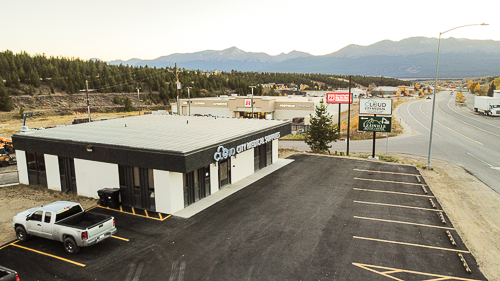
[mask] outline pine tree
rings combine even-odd
[[[333,125],[333,118],[327,111],[327,107],[322,99],[320,105],[316,106],[314,115],[310,114],[310,121],[311,125],[305,137],[305,141],[310,147],[313,152],[322,153],[328,152],[331,147],[330,143],[339,139],[339,133],[338,126]]]
[[[13,108],[14,107],[13,102],[11,97],[7,91],[4,86],[3,79],[4,78],[0,77],[0,111],[11,111]]]

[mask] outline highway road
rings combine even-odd
[[[431,167],[433,159],[438,159],[463,166],[468,171],[500,194],[500,118],[486,116],[473,112],[473,96],[467,92],[463,95],[467,98],[466,106],[456,106],[455,101],[455,94],[450,91],[444,91],[437,94],[433,141],[431,153]],[[401,121],[407,132],[402,136],[386,139],[376,139],[376,154],[393,153],[401,153],[427,157],[428,153],[432,99],[425,99],[407,102],[400,105],[395,111],[395,116]],[[350,141],[350,152],[359,152],[372,153],[372,140]],[[300,150],[310,150],[304,142],[290,141],[280,141],[280,147],[294,147]],[[346,151],[346,142],[333,142],[331,151]]]

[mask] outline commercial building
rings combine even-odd
[[[291,95],[286,97],[270,96],[241,96],[233,95],[231,96],[224,96],[209,98],[181,99],[179,101],[181,115],[208,115],[241,118],[269,119],[284,120],[291,120],[296,117],[307,117],[315,112],[315,108],[324,97],[309,97],[295,96]],[[337,105],[328,105],[328,111],[333,117],[335,122],[337,119],[339,108]],[[177,110],[176,104],[172,104],[172,111],[176,114]],[[341,111],[347,110],[347,103],[341,106]]]
[[[162,115],[142,115],[54,128],[42,130],[36,130],[15,134],[13,140],[16,150],[20,183],[42,185],[50,189],[92,197],[97,197],[97,191],[103,188],[120,188],[121,205],[172,214],[199,200],[212,194],[230,184],[238,181],[265,167],[274,164],[278,159],[278,138],[291,132],[291,123],[287,121]]]

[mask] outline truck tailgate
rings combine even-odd
[[[112,217],[100,223],[95,225],[92,227],[88,229],[88,235],[89,239],[97,238],[101,235],[105,234],[107,232],[111,231],[114,225],[114,218]]]

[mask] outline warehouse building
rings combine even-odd
[[[162,115],[142,115],[54,128],[42,130],[36,130],[15,134],[13,140],[16,150],[20,183],[42,185],[54,190],[92,197],[97,197],[97,191],[104,188],[120,188],[121,205],[164,213],[172,214],[267,166],[271,165],[278,160],[278,138],[291,133],[291,123],[287,121]]]

